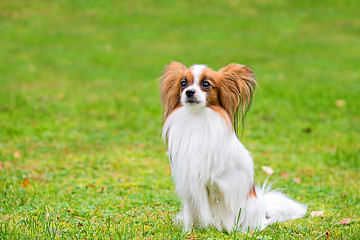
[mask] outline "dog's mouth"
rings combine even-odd
[[[196,105],[202,103],[200,101],[193,99],[188,99],[184,102],[191,105]]]
[[[182,98],[181,101],[182,104],[193,108],[195,107],[196,108],[205,104],[202,103],[204,102],[200,100],[202,99],[196,96],[186,96]]]

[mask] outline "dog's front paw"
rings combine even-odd
[[[183,233],[189,234],[189,232],[190,234],[192,230],[192,226],[188,225],[184,225],[183,228]]]
[[[179,214],[174,217],[174,223],[177,225],[181,226],[182,228],[183,233],[191,233],[193,224],[192,221],[192,216],[185,216],[184,210],[182,210]]]

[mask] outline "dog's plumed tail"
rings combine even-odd
[[[306,214],[307,210],[307,206],[299,203],[293,200],[288,196],[284,194],[277,190],[271,190],[271,185],[266,187],[266,183],[261,187],[256,187],[256,196],[248,197],[246,205],[244,210],[240,215],[241,222],[241,226],[237,226],[244,230],[253,230],[253,227],[256,226],[261,230],[265,228],[266,226],[276,222],[280,222],[299,218]]]

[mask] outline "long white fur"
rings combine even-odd
[[[249,191],[254,184],[254,167],[251,155],[239,140],[233,130],[229,127],[230,119],[226,119],[217,112],[202,104],[192,105],[186,103],[186,96],[181,96],[182,106],[171,113],[167,118],[163,127],[162,138],[168,141],[168,152],[171,165],[172,174],[176,187],[176,192],[180,195],[182,203],[182,210],[177,217],[184,225],[185,231],[190,231],[194,223],[200,226],[211,226],[230,232],[234,229],[249,230],[262,229],[267,225],[272,223],[302,217],[306,212],[306,206],[296,202],[279,192],[257,187],[256,191],[257,197],[249,196]],[[192,71],[195,78],[195,84],[203,69],[203,65],[196,65],[196,69]],[[202,94],[206,94],[196,87],[196,93],[199,100],[203,100]],[[188,86],[193,89],[196,86]]]

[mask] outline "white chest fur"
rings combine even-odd
[[[182,107],[172,113],[167,119],[163,131],[163,135],[167,134],[168,144],[168,152],[175,181],[178,182],[177,176],[183,178],[202,182],[206,181],[214,171],[221,172],[223,168],[222,164],[230,164],[230,162],[225,160],[226,149],[235,136],[230,130],[225,121],[220,115],[209,108],[204,108],[199,111],[186,107]]]
[[[239,201],[243,202],[253,182],[253,163],[250,154],[241,143],[229,125],[229,120],[225,119],[217,112],[207,107],[199,109],[192,109],[184,105],[169,115],[164,125],[163,132],[163,138],[167,137],[168,143],[168,152],[171,164],[172,173],[176,186],[176,190],[183,199],[187,198],[196,205],[204,204],[204,201],[209,202],[205,197],[209,197],[209,189],[205,188],[215,182],[218,184],[227,180],[228,176],[232,183],[226,183],[222,190],[222,195],[232,195],[231,190],[228,186],[239,184],[238,188],[244,189],[242,194],[237,194],[236,198],[241,197]],[[227,206],[231,208],[239,206]]]

